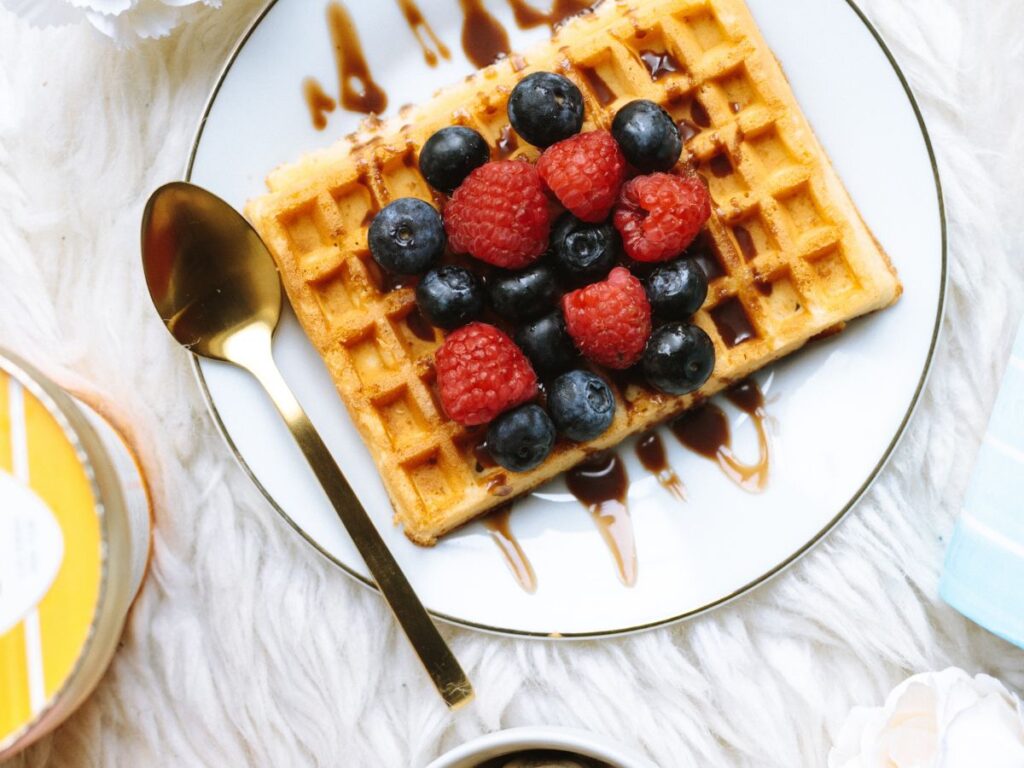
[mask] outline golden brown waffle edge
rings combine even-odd
[[[399,522],[413,541],[423,545],[499,504],[558,475],[590,455],[665,420],[849,320],[893,303],[902,290],[894,269],[861,218],[799,108],[784,75],[742,0],[607,0],[594,11],[563,26],[549,43],[499,62],[386,121],[368,120],[357,133],[270,174],[267,194],[250,202],[245,211],[272,251],[297,317],[323,359],[384,480]],[[391,200],[411,195],[441,204],[417,172],[416,151],[434,131],[452,123],[475,127],[494,147],[494,157],[537,157],[509,128],[504,103],[516,81],[534,70],[558,71],[576,82],[585,96],[586,129],[608,128],[617,108],[637,97],[660,102],[690,135],[683,158],[707,179],[715,207],[706,232],[689,252],[710,273],[709,297],[695,320],[714,340],[717,358],[714,375],[696,396],[671,397],[612,376],[619,406],[613,426],[597,440],[578,445],[560,441],[547,461],[532,472],[518,474],[486,465],[475,449],[482,436],[443,417],[433,387],[432,358],[444,335],[418,318],[412,287],[391,285],[369,255],[365,233],[374,212]]]

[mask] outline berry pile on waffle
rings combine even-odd
[[[890,262],[861,219],[794,99],[786,79],[742,0],[610,0],[562,27],[550,42],[524,55],[512,55],[387,122],[369,121],[358,133],[271,174],[268,194],[249,203],[247,214],[271,249],[300,322],[322,356],[384,480],[399,521],[410,538],[422,545],[637,432],[643,431],[851,319],[894,303],[902,289]]]

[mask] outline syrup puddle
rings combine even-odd
[[[681,502],[686,501],[685,486],[669,463],[663,441],[657,432],[653,431],[641,436],[635,447],[636,454],[641,463],[675,499]]]
[[[512,504],[506,503],[487,516],[483,522],[493,540],[501,552],[508,568],[521,588],[529,594],[534,594],[537,589],[537,578],[533,567],[519,542],[511,530],[510,523]]]
[[[571,493],[588,508],[617,566],[619,578],[625,586],[631,587],[635,585],[638,571],[636,545],[633,527],[626,500],[629,483],[624,464],[613,451],[595,457],[567,472],[565,476],[566,483]]]
[[[767,486],[770,474],[771,448],[766,426],[767,417],[763,392],[753,379],[745,379],[722,394],[732,403],[751,417],[758,438],[758,460],[751,464],[745,463],[736,457],[732,445],[732,438],[728,418],[724,411],[713,403],[707,403],[684,414],[670,425],[671,431],[684,446],[710,460],[716,461],[725,475],[739,487],[751,493],[762,493]]]

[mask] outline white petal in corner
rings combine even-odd
[[[66,3],[87,12],[90,11],[107,15],[118,15],[123,14],[133,9],[139,4],[139,0],[65,0]]]
[[[87,20],[99,31],[121,46],[129,45],[139,39],[163,38],[184,20],[191,7],[195,6],[220,7],[220,0],[0,0],[1,4],[37,26],[50,26],[76,23]]]
[[[972,678],[961,669],[951,668],[941,672],[918,675],[909,679],[892,691],[883,707],[872,708],[858,707],[851,712],[828,759],[829,768],[1015,768],[1024,767],[1024,714],[1019,700],[996,679],[982,674]]]
[[[73,24],[83,20],[82,13],[63,0],[0,0],[0,5],[20,16],[34,26],[43,27]]]

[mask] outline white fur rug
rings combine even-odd
[[[954,665],[999,676],[1018,691],[1024,690],[1024,653],[981,631],[937,600],[939,566],[1024,300],[1024,106],[1024,4],[1016,0],[863,0],[863,6],[899,57],[919,97],[939,155],[950,219],[950,295],[943,339],[920,410],[884,476],[837,532],[789,573],[735,604],[686,624],[619,640],[564,644],[497,639],[467,631],[444,630],[478,687],[478,703],[454,716],[440,706],[377,596],[330,568],[278,519],[234,462],[210,423],[186,361],[151,311],[138,264],[138,222],[146,195],[159,183],[179,175],[201,106],[227,53],[262,1],[229,0],[171,39],[121,53],[87,28],[35,31],[0,10],[0,342],[47,364],[60,363],[116,395],[143,432],[153,435],[161,472],[158,482],[159,521],[152,572],[111,671],[94,697],[67,725],[13,762],[18,766],[274,765],[421,766],[446,749],[486,731],[523,724],[565,724],[601,731],[641,748],[665,768],[732,766],[822,766],[833,737],[852,704],[876,702],[908,673]]]

